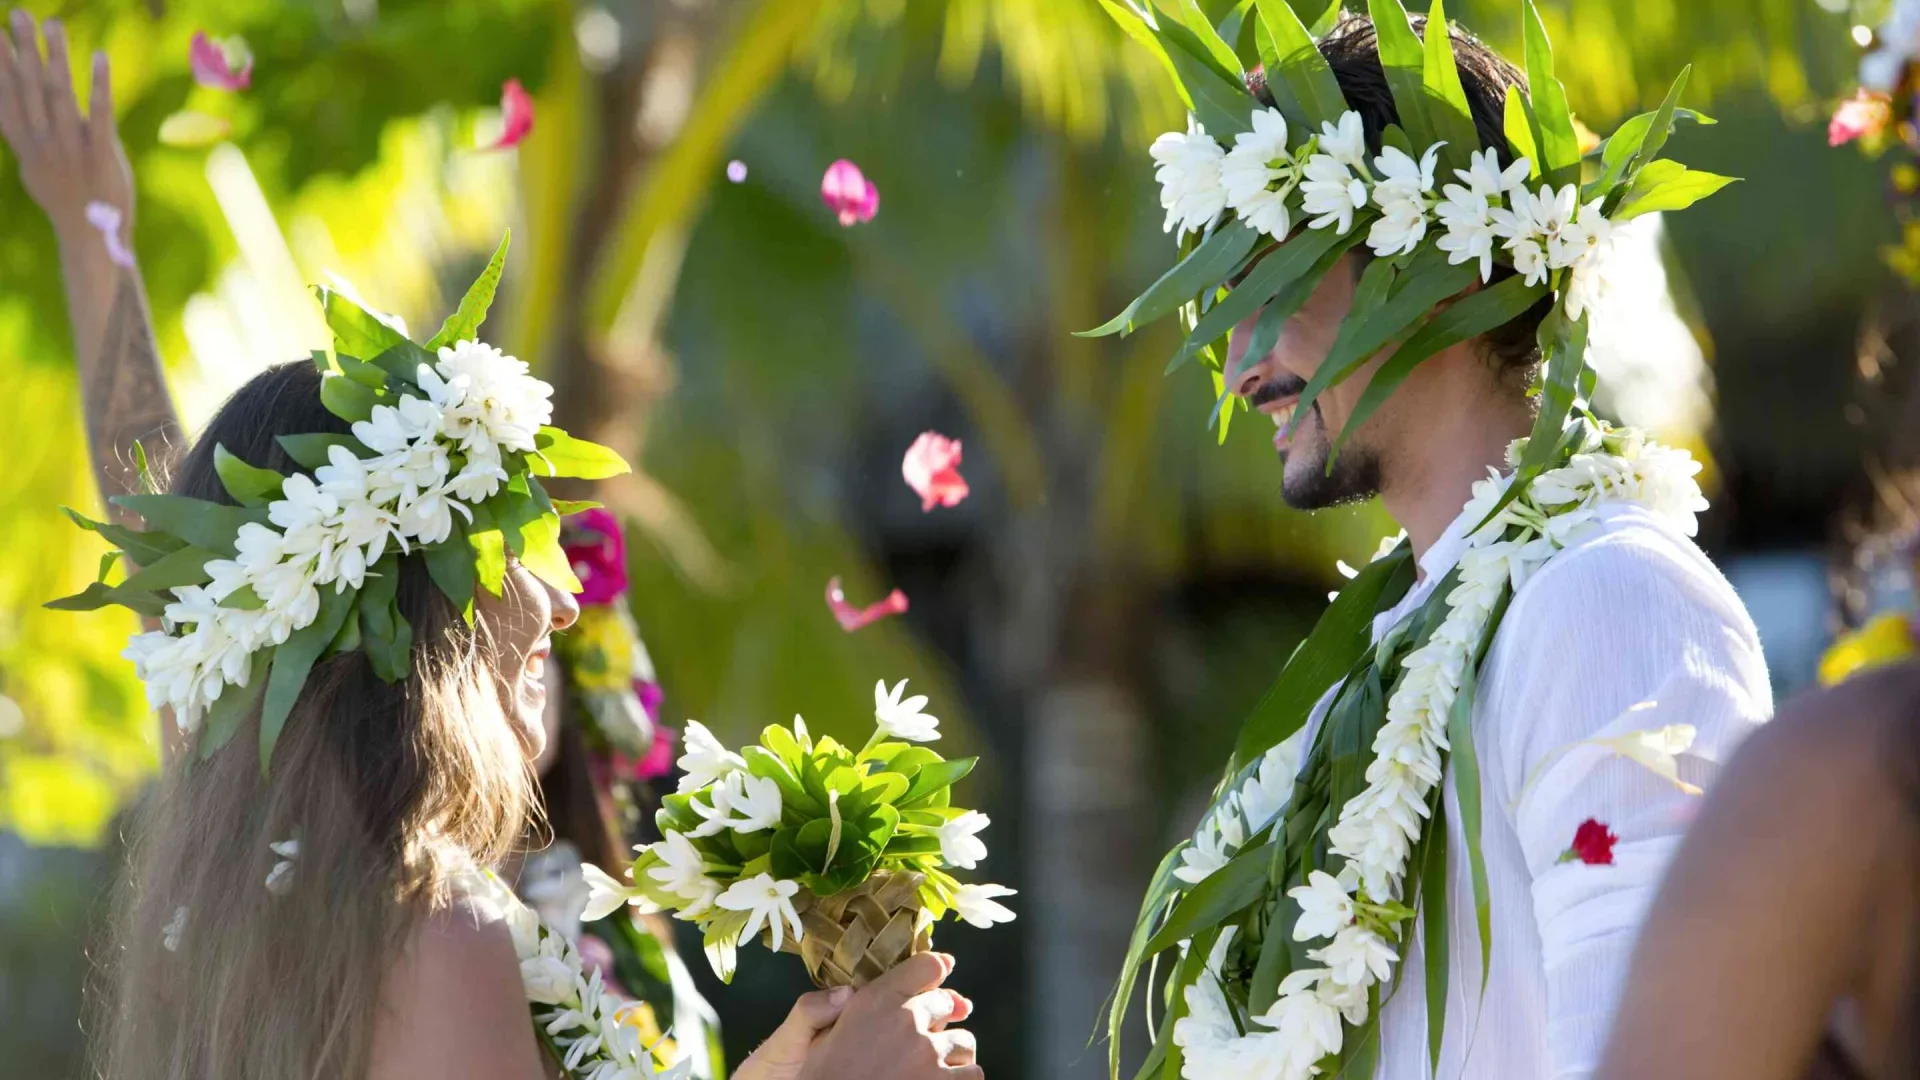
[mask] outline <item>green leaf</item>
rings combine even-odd
[[[1216,927],[1196,933],[1186,955],[1181,958],[1168,985],[1171,1000],[1166,1018],[1169,1028],[1187,1015],[1188,1007],[1184,992],[1186,988],[1197,984],[1200,979],[1215,977],[1206,969],[1206,960],[1222,931]],[[1162,1041],[1166,1048],[1165,1058],[1159,1073],[1160,1080],[1182,1080],[1184,1057],[1183,1048],[1172,1038]]]
[[[229,741],[240,724],[260,702],[268,680],[268,668],[277,649],[270,647],[258,649],[251,657],[246,687],[228,685],[200,721],[196,753],[201,761],[208,759]]]
[[[176,587],[204,584],[211,576],[205,569],[205,564],[216,557],[215,552],[202,548],[187,545],[143,566],[124,581],[120,588],[128,592],[157,591]]]
[[[385,390],[387,383],[387,373],[371,363],[342,354],[336,357],[340,374],[358,384],[380,393]]]
[[[1195,936],[1200,931],[1215,928],[1256,901],[1268,887],[1268,865],[1273,851],[1270,841],[1243,850],[1225,865],[1189,890],[1147,944],[1145,954],[1153,955]]]
[[[151,618],[161,618],[168,601],[154,593],[129,591],[96,581],[90,584],[80,593],[46,602],[43,606],[50,610],[73,611],[90,611],[109,606],[122,606]]]
[[[272,752],[287,719],[297,701],[311,668],[335,637],[353,607],[354,593],[321,588],[320,609],[313,623],[292,633],[286,641],[275,649],[262,705],[259,750],[262,775],[268,775]]]
[[[1482,809],[1480,771],[1473,733],[1472,714],[1476,696],[1477,669],[1499,625],[1510,594],[1504,590],[1474,654],[1463,668],[1460,687],[1449,710],[1447,722],[1448,741],[1451,747],[1448,772],[1453,779],[1470,868],[1481,957],[1481,992],[1484,996],[1490,965],[1490,891],[1481,837]]]
[[[478,584],[497,598],[502,596],[506,569],[506,549],[502,530],[495,525],[472,531],[469,536],[474,556]]]
[[[96,582],[104,584],[106,578],[113,568],[123,557],[124,552],[117,550],[110,550],[102,555],[97,567]]]
[[[555,513],[562,517],[594,509],[604,508],[604,504],[596,501],[586,500],[573,500],[553,499],[551,502]]]
[[[403,340],[372,358],[369,363],[385,372],[387,376],[409,387],[419,387],[418,367],[423,364],[432,366],[436,358],[433,353],[410,341]]]
[[[134,460],[135,471],[141,493],[157,493],[161,490],[151,470],[149,459],[143,443],[136,439],[130,444],[130,450]]]
[[[1235,221],[1220,226],[1114,318],[1093,329],[1075,333],[1080,337],[1100,337],[1118,333],[1127,333],[1154,321],[1177,308],[1203,289],[1214,287],[1224,281],[1253,249],[1262,234]]]
[[[1159,32],[1166,44],[1166,53],[1192,103],[1192,113],[1211,138],[1230,145],[1235,135],[1252,130],[1251,117],[1257,102],[1233,76],[1217,68],[1213,57],[1202,55],[1204,48],[1182,25],[1162,18]]]
[[[537,476],[565,477],[592,480],[604,479],[629,473],[631,468],[618,453],[607,447],[586,440],[574,438],[560,428],[541,427],[535,438],[537,454],[529,459],[530,470]]]
[[[1258,20],[1254,10],[1255,0],[1237,0],[1234,7],[1224,16],[1218,27],[1218,32],[1222,40],[1232,43],[1237,62],[1244,72],[1262,62],[1255,40]]]
[[[1398,602],[1414,580],[1414,565],[1409,548],[1404,543],[1395,552],[1371,563],[1343,588],[1296,651],[1240,731],[1230,769],[1240,770],[1299,729],[1313,706],[1370,646],[1372,617]]]
[[[317,292],[328,326],[334,331],[334,353],[364,359],[375,357],[403,340],[404,336],[337,292],[321,287]]]
[[[1110,1075],[1117,1077],[1126,1012],[1138,979],[1140,968],[1147,956],[1146,945],[1152,936],[1154,925],[1162,913],[1176,887],[1173,873],[1181,864],[1181,847],[1174,847],[1161,861],[1151,878],[1134,927],[1116,986],[1110,997],[1107,1019]]]
[[[158,559],[166,554],[186,546],[185,541],[159,530],[144,532],[111,523],[94,521],[63,505],[62,512],[79,527],[98,534],[117,547],[136,564],[143,565]]]
[[[1532,112],[1534,140],[1541,153],[1541,168],[1547,182],[1555,187],[1578,182],[1580,153],[1577,136],[1563,86],[1555,76],[1552,48],[1534,0],[1523,0],[1525,63]]]
[[[1159,59],[1165,68],[1184,105],[1191,111],[1192,104],[1165,47],[1150,26],[1134,11],[1110,0],[1098,0],[1101,6],[1122,30]]]
[[[1406,11],[1399,0],[1368,0],[1368,10],[1376,31],[1378,51],[1399,121],[1416,149],[1421,152],[1436,141],[1435,128],[1428,114],[1423,73],[1425,58],[1421,42],[1411,27]]]
[[[1227,40],[1218,32],[1205,12],[1195,0],[1161,0],[1162,7],[1172,4],[1180,22],[1191,34],[1210,62],[1220,73],[1234,79],[1244,81],[1244,73],[1237,55]]]
[[[448,318],[426,345],[429,350],[452,345],[460,341],[477,340],[478,331],[484,321],[502,275],[510,238],[510,229],[503,237],[494,254],[481,274],[464,295],[455,313]]]
[[[1691,71],[1690,65],[1683,69],[1656,112],[1639,114],[1622,123],[1599,147],[1602,169],[1601,174],[1589,188],[1584,198],[1611,195],[1618,185],[1630,182],[1639,166],[1652,159],[1652,154],[1641,155],[1649,137],[1657,127],[1662,132],[1653,148],[1654,154],[1661,147],[1677,116],[1686,110],[1678,110],[1677,103]]]
[[[909,809],[939,791],[946,789],[970,773],[977,763],[978,758],[970,757],[926,764],[914,775],[906,791],[899,799],[897,805],[903,809]]]
[[[235,553],[234,541],[240,526],[249,523],[267,524],[266,510],[237,507],[174,495],[124,495],[112,497],[109,501],[138,515],[150,526],[225,557],[232,557]]]
[[[1445,142],[1440,158],[1446,165],[1463,169],[1469,166],[1471,153],[1480,148],[1479,137],[1460,78],[1442,0],[1435,0],[1428,14],[1423,50],[1422,80],[1429,120],[1436,138]]]
[[[343,376],[331,375],[322,378],[320,389],[320,397],[323,405],[332,414],[350,423],[369,420],[371,416],[373,407],[380,402],[380,395],[371,389]]]
[[[1563,303],[1543,321],[1539,334],[1539,343],[1547,364],[1547,374],[1529,443],[1523,456],[1519,471],[1530,476],[1546,465],[1557,449],[1576,393],[1588,338],[1589,317],[1585,314],[1577,322],[1567,319]]]
[[[303,468],[312,471],[329,463],[328,450],[334,445],[343,446],[363,460],[367,460],[379,455],[351,436],[338,434],[276,435],[277,440],[287,455]]]
[[[1344,240],[1356,237],[1360,231],[1357,227],[1345,237],[1336,235],[1333,229],[1310,229],[1275,248],[1252,267],[1232,290],[1200,319],[1165,370],[1169,374],[1181,367],[1198,351],[1231,331],[1234,326],[1257,311],[1282,290],[1299,281],[1307,284],[1300,301],[1310,294],[1319,277],[1309,278],[1309,271],[1321,267],[1321,257]]]
[[[560,522],[544,490],[535,482],[529,496],[508,495],[517,511],[510,521],[504,517],[499,519],[507,545],[526,568],[547,584],[572,594],[580,592],[582,587],[560,545]]]
[[[1682,69],[1650,123],[1639,151],[1636,155],[1636,168],[1654,161],[1663,148],[1673,128],[1678,102],[1690,75],[1691,65]]]
[[[1430,1063],[1433,1075],[1439,1075],[1439,1057],[1443,1038],[1449,976],[1449,945],[1447,861],[1448,833],[1444,798],[1436,787],[1430,815],[1425,827],[1426,835],[1419,885]]]
[[[1504,117],[1504,130],[1514,158],[1527,160],[1530,165],[1529,180],[1537,181],[1542,174],[1541,156],[1534,137],[1531,109],[1520,90],[1514,86],[1509,86],[1506,93]]]
[[[1641,169],[1611,218],[1616,224],[1649,212],[1681,210],[1734,182],[1736,178],[1690,169],[1671,160],[1652,161]]]
[[[1307,23],[1287,0],[1257,0],[1261,22],[1271,42],[1277,60],[1269,69],[1269,87],[1275,87],[1276,100],[1285,101],[1276,84],[1284,87],[1298,107],[1298,118],[1282,106],[1290,124],[1302,124],[1298,137],[1304,140],[1319,124],[1334,122],[1347,110],[1347,104],[1329,64],[1314,42]]]
[[[228,494],[244,507],[254,508],[263,507],[280,496],[284,477],[275,471],[256,467],[228,452],[224,446],[216,444],[214,455],[216,472]]]
[[[1402,282],[1389,286],[1381,284],[1388,276],[1382,272],[1373,283],[1367,279],[1390,260],[1377,259],[1365,270],[1353,307],[1340,328],[1334,344],[1299,399],[1288,431],[1296,430],[1321,392],[1354,373],[1372,356],[1442,301],[1466,289],[1476,278],[1477,268],[1469,264],[1431,266],[1421,273],[1408,274]],[[1362,300],[1376,299],[1362,294],[1370,289],[1392,288],[1392,295],[1374,307],[1362,307]]]
[[[411,628],[397,608],[396,595],[401,566],[398,553],[388,552],[369,569],[357,601],[358,623],[365,651],[375,675],[391,685],[405,679],[410,666]]]
[[[443,542],[421,549],[432,581],[471,624],[475,586],[478,575],[477,554],[463,525],[456,521],[453,533]]]
[[[1373,375],[1332,447],[1337,455],[1353,431],[1357,430],[1421,362],[1445,349],[1499,327],[1519,316],[1548,294],[1545,281],[1530,286],[1516,274],[1466,296],[1438,312],[1427,323],[1413,333]]]

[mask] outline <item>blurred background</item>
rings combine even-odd
[[[339,281],[415,326],[435,324],[510,226],[514,251],[486,335],[557,385],[557,423],[622,450],[638,469],[599,494],[629,522],[634,607],[667,691],[667,719],[700,718],[731,744],[800,712],[815,730],[865,738],[874,681],[910,677],[945,723],[944,752],[983,756],[964,799],[994,817],[982,878],[1019,888],[1011,927],[944,929],[992,1077],[1102,1076],[1105,1052],[1087,1047],[1153,862],[1189,828],[1243,717],[1339,584],[1335,561],[1363,562],[1392,527],[1375,506],[1304,516],[1283,507],[1269,435],[1246,421],[1208,430],[1214,392],[1196,365],[1163,379],[1176,328],[1165,323],[1130,339],[1080,340],[1170,263],[1145,145],[1181,121],[1167,81],[1090,0],[88,0],[24,5],[66,19],[76,50],[111,53],[122,133],[140,186],[136,240],[172,385],[192,429],[253,372],[328,344],[309,284]],[[1721,123],[1681,128],[1673,152],[1689,164],[1746,179],[1668,225],[1653,218],[1628,239],[1598,354],[1604,409],[1703,456],[1714,504],[1703,540],[1754,611],[1780,694],[1805,686],[1838,621],[1831,566],[1907,426],[1895,363],[1912,321],[1885,165],[1825,143],[1827,115],[1854,83],[1857,26],[1877,24],[1885,6],[1833,0],[1541,0],[1571,102],[1595,132],[1656,104],[1683,63],[1695,65],[1687,101]],[[76,616],[39,608],[91,580],[104,546],[57,510],[95,510],[53,235],[0,149],[0,924],[0,1075],[80,1076],[79,1005],[90,925],[114,863],[117,817],[155,772],[157,726],[120,651],[134,620],[121,610]],[[735,1062],[770,1030],[805,979],[798,962],[753,951],[732,988],[711,987]],[[929,428],[963,441],[970,499],[926,514],[899,472],[903,450]],[[194,86],[187,45],[196,32],[244,40],[255,60],[251,89],[227,95]],[[823,171],[839,157],[856,162],[881,195],[874,220],[843,228],[819,197]],[[839,630],[822,597],[835,575],[857,605],[903,589],[911,610],[851,634]],[[1463,0],[1448,13],[1517,56],[1518,4]],[[532,94],[535,125],[517,148],[490,151],[507,79]]]

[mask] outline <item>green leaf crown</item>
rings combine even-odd
[[[1158,0],[1158,10],[1099,0],[1128,34],[1162,59],[1191,115],[1188,131],[1164,134],[1152,146],[1169,231],[1179,229],[1181,259],[1118,315],[1082,336],[1128,333],[1178,310],[1187,333],[1166,370],[1199,356],[1212,375],[1221,440],[1232,416],[1223,363],[1232,327],[1255,315],[1246,355],[1264,355],[1328,270],[1363,240],[1374,253],[1331,350],[1293,410],[1296,425],[1322,391],[1352,375],[1375,354],[1387,355],[1336,442],[1334,452],[1420,363],[1454,344],[1495,329],[1551,296],[1553,305],[1538,334],[1545,367],[1539,415],[1523,475],[1536,475],[1560,446],[1571,404],[1592,389],[1584,355],[1591,304],[1601,291],[1613,226],[1647,212],[1682,209],[1732,180],[1657,158],[1678,118],[1714,122],[1677,105],[1689,73],[1684,69],[1657,110],[1633,117],[1585,155],[1533,0],[1522,0],[1528,95],[1510,86],[1505,102],[1505,147],[1482,146],[1462,87],[1449,32],[1418,34],[1399,0],[1368,0],[1379,55],[1400,123],[1384,129],[1381,154],[1369,155],[1360,124],[1315,39],[1336,27],[1340,4],[1245,0],[1216,26],[1194,0]],[[1259,67],[1272,107],[1248,90],[1247,69]],[[1447,28],[1443,0],[1434,1],[1426,26]],[[1516,272],[1492,281],[1496,261]]]
[[[334,338],[334,355],[314,352],[324,407],[352,426],[353,435],[288,433],[277,440],[301,471],[286,475],[245,462],[218,445],[213,453],[218,477],[236,506],[150,492],[110,500],[143,519],[144,531],[69,515],[119,548],[102,561],[100,580],[49,607],[83,611],[116,604],[161,622],[162,629],[136,635],[127,649],[154,705],[170,707],[181,730],[196,731],[203,759],[225,744],[252,709],[259,708],[262,770],[313,665],[331,655],[362,650],[378,677],[393,684],[409,674],[412,633],[395,597],[403,559],[422,559],[433,583],[471,623],[476,587],[501,595],[509,552],[547,583],[576,592],[580,587],[560,546],[559,516],[584,506],[549,499],[540,477],[604,478],[629,471],[619,454],[551,427],[551,387],[528,374],[527,365],[476,340],[500,278],[508,245],[504,238],[486,268],[436,334],[423,347],[337,292],[318,290]],[[121,556],[138,568],[116,585],[104,580]]]

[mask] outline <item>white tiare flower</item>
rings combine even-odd
[[[1187,132],[1170,132],[1159,135],[1148,151],[1158,165],[1154,177],[1161,186],[1160,201],[1168,214],[1162,231],[1173,231],[1177,225],[1180,235],[1209,228],[1226,210],[1226,196],[1221,174],[1226,151],[1190,116]]]
[[[1256,833],[1274,821],[1288,804],[1299,768],[1301,752],[1305,742],[1306,729],[1303,725],[1296,733],[1270,749],[1262,758],[1259,770],[1242,785],[1239,794],[1240,803],[1249,833]]]
[[[997,884],[968,884],[961,885],[955,898],[954,907],[960,918],[973,926],[984,929],[998,923],[1014,921],[1016,914],[994,898],[1016,895],[1016,891]]]
[[[1293,1078],[1315,1075],[1317,1063],[1325,1056],[1339,1053],[1343,1043],[1340,1011],[1312,991],[1300,989],[1296,980],[1294,993],[1283,993],[1265,1013],[1255,1018],[1256,1022],[1273,1029],[1274,1035],[1256,1044],[1260,1053],[1253,1071],[1242,1074]]]
[[[1621,736],[1591,740],[1589,744],[1601,747],[1637,763],[1691,795],[1702,795],[1702,789],[1679,779],[1678,758],[1690,750],[1697,736],[1697,728],[1688,724],[1673,724],[1661,728],[1630,732]]]
[[[549,1005],[559,1005],[573,997],[580,972],[577,964],[569,964],[569,959],[562,947],[563,940],[557,935],[549,934],[542,939],[536,954],[521,961],[519,966],[524,991],[530,1002]]]
[[[1175,1021],[1172,1038],[1185,1052],[1182,1076],[1192,1080],[1230,1075],[1219,1070],[1220,1062],[1209,1060],[1209,1056],[1221,1052],[1241,1036],[1231,1010],[1217,978],[1205,975],[1184,989],[1183,996],[1187,1005],[1187,1014]]]
[[[1318,229],[1333,226],[1337,234],[1344,235],[1352,229],[1354,213],[1367,205],[1369,194],[1365,183],[1354,174],[1350,166],[1329,154],[1323,152],[1311,155],[1302,170],[1303,180],[1300,185],[1303,212],[1312,216],[1308,226]]]
[[[628,904],[632,904],[644,911],[652,906],[646,900],[643,890],[619,882],[596,865],[582,862],[580,869],[588,891],[588,900],[579,917],[584,923],[604,918]]]
[[[162,945],[168,952],[177,952],[181,943],[188,917],[188,907],[179,905],[174,911],[171,920],[162,928]]]
[[[1327,965],[1333,982],[1347,986],[1363,986],[1371,982],[1385,982],[1391,977],[1392,967],[1398,958],[1392,947],[1376,933],[1362,925],[1352,925],[1340,931],[1328,945],[1316,950],[1310,950],[1308,956]]]
[[[690,902],[678,912],[681,918],[690,919],[706,911],[719,892],[718,883],[708,876],[703,856],[684,833],[668,830],[661,841],[650,846],[649,851],[660,858],[661,864],[647,869],[646,873],[664,889]]]
[[[427,441],[442,431],[443,413],[433,402],[410,395],[401,395],[396,405],[373,405],[368,421],[355,421],[351,426],[352,436],[380,456],[408,450],[418,441]]]
[[[1181,851],[1181,866],[1173,871],[1173,877],[1190,885],[1197,885],[1230,862],[1231,853],[1222,848],[1219,831],[1209,825],[1203,828],[1190,844]]]
[[[1319,151],[1331,157],[1336,161],[1364,174],[1367,148],[1362,117],[1355,111],[1347,109],[1336,122],[1323,122],[1318,141]]]
[[[783,806],[779,784],[774,779],[752,775],[743,771],[737,771],[726,776],[724,783],[732,786],[727,799],[730,815],[725,824],[728,828],[740,833],[750,833],[776,828],[780,825]]]
[[[1568,317],[1576,320],[1599,303],[1609,290],[1609,282],[1606,274],[1605,253],[1597,251],[1580,258],[1572,264],[1566,286],[1565,304]]]
[[[715,903],[723,909],[749,912],[749,918],[739,935],[738,942],[744,946],[764,927],[770,929],[772,950],[779,951],[783,942],[783,925],[790,926],[793,939],[797,942],[803,938],[803,928],[791,898],[800,889],[797,882],[778,880],[765,872],[750,878],[737,881],[718,897]]]
[[[1455,169],[1455,174],[1471,191],[1489,202],[1497,204],[1516,192],[1524,190],[1531,171],[1530,160],[1522,156],[1503,169],[1499,164],[1497,152],[1491,148],[1471,152],[1469,156],[1469,168],[1465,170]]]
[[[301,473],[296,473],[283,480],[281,498],[268,504],[268,519],[285,533],[293,533],[323,526],[340,509],[337,500],[319,489],[311,477]]]
[[[688,808],[702,819],[702,823],[686,835],[694,838],[702,838],[720,834],[731,826],[734,800],[745,798],[744,782],[747,776],[746,772],[738,770],[727,774],[706,791],[710,802],[703,804],[697,796],[689,800]]]
[[[939,739],[938,719],[921,711],[929,699],[923,694],[902,700],[908,680],[903,679],[889,691],[883,679],[875,687],[875,718],[880,731],[889,737],[914,742],[930,742]]]
[[[1319,869],[1310,872],[1307,884],[1288,890],[1288,896],[1296,901],[1301,909],[1301,916],[1295,921],[1293,940],[1302,942],[1318,938],[1332,938],[1354,922],[1354,906],[1352,898],[1333,876]]]
[[[272,868],[265,881],[266,889],[275,896],[285,896],[291,891],[294,881],[295,866],[299,851],[299,843],[296,838],[269,844],[270,850],[280,858]]]
[[[682,735],[683,752],[676,764],[684,772],[677,785],[677,793],[685,794],[702,789],[731,772],[745,768],[745,762],[739,755],[729,751],[698,721],[688,720]]]
[[[1412,252],[1425,237],[1438,152],[1443,143],[1434,143],[1418,162],[1396,147],[1387,146],[1374,162],[1381,178],[1373,189],[1372,198],[1383,214],[1369,230],[1367,243],[1377,256],[1386,257]]]
[[[1479,259],[1482,283],[1490,280],[1493,258],[1494,241],[1498,238],[1492,204],[1481,194],[1456,184],[1448,184],[1443,187],[1444,198],[1435,208],[1435,217],[1445,229],[1445,234],[1435,243],[1438,249],[1448,254],[1449,265],[1455,265]]]
[[[536,432],[552,420],[551,385],[531,376],[527,364],[485,343],[469,340],[440,348],[433,370],[440,378],[432,381],[426,373],[420,376],[423,388],[441,404],[446,414],[447,435],[470,449],[483,440],[510,451],[534,452]]]
[[[1252,114],[1252,130],[1236,135],[1234,148],[1227,152],[1221,172],[1226,204],[1250,227],[1277,240],[1285,240],[1293,226],[1288,201],[1300,178],[1300,167],[1287,149],[1288,124],[1279,111],[1268,107]]]
[[[986,845],[976,835],[990,824],[990,818],[981,812],[969,810],[937,827],[935,832],[940,844],[942,859],[949,865],[963,869],[974,869],[987,854]]]

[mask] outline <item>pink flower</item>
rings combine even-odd
[[[884,618],[906,612],[908,608],[908,599],[901,590],[895,589],[885,598],[862,609],[853,607],[846,600],[838,576],[829,580],[826,594],[827,604],[844,632],[853,632]]]
[[[605,508],[595,507],[567,517],[561,546],[583,588],[576,596],[582,605],[606,605],[614,602],[629,588],[623,535],[617,518]]]
[[[646,755],[632,764],[632,770],[629,774],[634,780],[644,782],[668,775],[672,772],[676,758],[675,749],[679,734],[672,728],[656,724],[653,743]],[[657,710],[657,704],[649,709],[650,714]],[[657,684],[645,684],[653,687],[657,690]],[[646,700],[643,694],[643,705]]]
[[[748,174],[748,167],[744,162],[736,159],[729,162],[726,168],[726,175],[729,181],[736,184],[744,182]]]
[[[616,959],[611,946],[596,935],[583,933],[576,945],[584,972],[589,975],[595,971],[601,973],[603,986],[618,998],[629,999],[633,996],[618,981],[615,973]]]
[[[192,40],[189,53],[190,68],[194,79],[199,85],[213,89],[232,92],[247,89],[250,85],[252,62],[242,46],[237,45],[226,48],[213,42],[203,30],[197,33]],[[236,71],[232,54],[238,54],[242,59],[240,68]]]
[[[962,458],[962,447],[960,442],[931,431],[922,433],[909,448],[903,460],[902,473],[907,483],[922,499],[924,513],[938,506],[952,507],[959,504],[970,493],[967,483],[957,470]]]
[[[839,223],[844,227],[871,220],[876,214],[879,204],[879,196],[876,185],[865,178],[858,166],[846,159],[839,159],[829,166],[822,179],[821,196],[825,205],[837,215]]]
[[[518,145],[532,130],[534,123],[533,102],[518,79],[514,78],[507,81],[503,86],[501,107],[503,127],[499,136],[489,149],[508,149]]]
[[[1892,118],[1891,103],[1886,94],[1861,88],[1852,98],[1843,102],[1835,111],[1829,123],[1828,132],[1829,146],[1836,147],[1860,138],[1876,136],[1886,129]]]
[[[1613,849],[1619,838],[1607,826],[1595,819],[1587,819],[1578,826],[1571,847],[1561,854],[1556,861],[1562,863],[1576,861],[1589,865],[1614,865]]]
[[[135,268],[134,256],[120,235],[123,218],[119,209],[106,202],[94,201],[87,204],[85,211],[86,219],[92,227],[101,232],[109,258],[117,265],[127,268]]]

